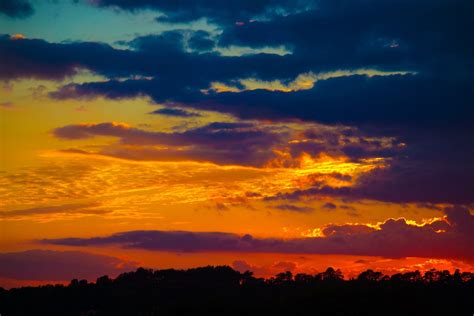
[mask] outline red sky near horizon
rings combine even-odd
[[[23,0],[5,2],[0,9],[0,287],[69,282],[73,277],[93,280],[103,274],[113,275],[142,266],[156,269],[222,265],[268,277],[283,271],[317,273],[332,265],[349,277],[369,268],[389,274],[411,270],[440,269],[474,271],[474,159],[472,42],[467,30],[474,28],[471,4],[448,1],[343,2],[330,0],[237,2],[231,8],[223,2],[195,1],[181,7],[172,1],[106,1],[48,2]],[[453,9],[464,4],[464,15]]]

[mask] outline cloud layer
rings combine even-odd
[[[149,0],[132,1],[112,0],[100,0],[91,2],[96,6],[118,8],[123,10],[132,11],[143,9],[156,9],[164,14],[156,19],[161,22],[177,23],[188,22],[202,18],[207,18],[216,23],[233,23],[241,21],[246,21],[254,16],[263,15],[270,16],[288,14],[289,12],[303,10],[310,8],[314,5],[315,1],[311,0],[307,1],[271,0],[261,0],[257,1],[247,0],[230,0],[225,3],[217,0],[206,0],[197,2],[191,1],[186,2],[186,5],[172,0],[159,1]]]
[[[74,246],[104,246],[114,244],[119,244],[126,248],[136,248],[160,251],[195,252],[244,252],[322,254],[334,254],[379,256],[395,258],[406,257],[449,258],[470,261],[474,260],[474,253],[472,249],[472,243],[474,239],[474,217],[469,210],[462,208],[450,208],[445,210],[446,214],[446,219],[436,219],[420,225],[416,225],[408,222],[404,219],[390,219],[376,226],[357,224],[335,225],[328,225],[320,231],[321,237],[302,238],[298,239],[258,238],[249,235],[240,236],[236,234],[215,232],[157,231],[135,231],[119,233],[107,237],[50,239],[41,241],[48,244]]]
[[[271,164],[286,167],[296,167],[302,155],[316,156],[323,154],[339,157],[343,156],[352,161],[361,161],[365,159],[387,157],[401,150],[401,145],[393,138],[368,138],[361,132],[356,129],[340,127],[330,128],[322,126],[309,126],[305,129],[301,127],[297,129],[290,125],[280,124],[258,124],[254,122],[215,122],[202,126],[188,129],[182,132],[155,132],[135,128],[124,123],[109,122],[96,124],[89,123],[70,125],[54,129],[52,133],[55,137],[66,140],[77,140],[91,138],[99,136],[111,136],[119,139],[119,144],[101,149],[101,154],[136,160],[188,160],[207,161],[223,164],[247,165],[260,167]]]

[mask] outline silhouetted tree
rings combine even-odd
[[[330,267],[326,269],[326,271],[319,274],[319,279],[323,280],[324,281],[340,281],[344,279],[344,277],[340,269],[335,270],[334,268]]]
[[[111,285],[112,284],[112,280],[106,275],[99,277],[96,281],[96,285],[99,287],[106,287]]]
[[[377,271],[369,270],[362,272],[355,279],[345,280],[341,271],[331,268],[314,276],[300,273],[295,275],[288,271],[269,279],[255,278],[251,272],[240,273],[227,266],[212,267],[212,266],[183,270],[153,270],[140,268],[133,272],[124,273],[113,279],[106,276],[99,277],[95,283],[74,279],[67,286],[59,285],[49,285],[37,287],[27,287],[5,290],[0,288],[0,314],[5,315],[176,315],[306,315],[310,314],[325,315],[471,315],[473,309],[474,285],[474,275],[469,272],[455,271],[453,275],[446,271],[429,270],[422,276],[419,271],[400,273],[388,277]]]
[[[374,271],[370,269],[369,269],[365,271],[359,274],[359,275],[357,278],[358,282],[359,281],[378,282],[382,280],[384,277],[383,273]]]

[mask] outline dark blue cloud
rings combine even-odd
[[[465,126],[470,124],[474,111],[470,104],[474,97],[474,87],[472,82],[464,81],[458,81],[454,79],[421,75],[397,75],[368,77],[364,75],[355,75],[318,81],[312,89],[292,92],[284,92],[263,90],[217,93],[202,96],[194,103],[190,102],[193,106],[206,109],[225,111],[245,119],[269,119],[282,120],[294,118],[331,124],[364,125],[385,126],[389,125],[432,126],[451,126],[455,124],[461,124]]]
[[[220,39],[220,45],[240,45],[256,47],[262,47],[270,45],[285,45],[292,48],[294,54],[308,65],[319,67],[323,65],[331,65],[336,68],[350,68],[354,66],[381,67],[388,69],[400,68],[421,70],[429,72],[438,71],[472,73],[473,65],[464,63],[465,59],[472,59],[474,55],[474,46],[470,40],[470,30],[474,28],[474,2],[467,0],[419,0],[415,1],[401,0],[392,1],[360,0],[347,1],[343,0],[320,0],[315,9],[276,18],[226,28]]]
[[[233,23],[241,21],[247,21],[258,16],[262,16],[269,17],[307,9],[313,7],[315,0],[232,0],[222,1],[216,0],[182,1],[166,0],[162,1],[150,0],[97,0],[93,2],[97,6],[118,8],[125,10],[134,11],[142,9],[152,9],[160,11],[165,14],[156,19],[161,22],[178,23],[193,21],[202,18],[206,18],[212,22],[223,24]]]
[[[68,43],[51,43],[38,39],[13,39],[6,35],[0,36],[0,67],[2,70],[0,74],[0,79],[7,80],[23,78],[37,78],[58,80],[76,74],[79,68],[90,69],[102,74],[113,76],[127,76],[131,73],[125,69],[131,66],[122,67],[126,61],[134,63],[131,52],[115,50],[108,45],[99,43],[88,42]]]
[[[104,90],[110,91],[110,95],[131,94],[127,90],[152,94],[159,98],[179,96],[187,91],[200,94],[200,90],[207,88],[212,81],[228,81],[235,78],[256,76],[269,79],[286,75],[283,69],[275,68],[274,63],[282,61],[282,56],[267,54],[262,54],[247,56],[222,56],[217,53],[187,52],[186,47],[185,34],[189,34],[193,40],[194,32],[169,31],[158,35],[139,37],[126,43],[130,49],[118,50],[106,44],[89,42],[51,43],[37,39],[14,40],[6,35],[0,37],[0,64],[2,71],[0,78],[5,80],[23,78],[61,79],[76,74],[78,69],[87,69],[112,79],[142,76],[156,78],[151,82],[143,80],[138,82],[126,81],[121,85],[113,81],[105,84]],[[95,87],[101,87],[99,82]]]
[[[34,13],[34,9],[31,4],[28,0],[2,0],[0,3],[0,13],[12,18],[25,18],[30,16]]]
[[[198,31],[194,33],[193,33],[191,38],[189,39],[188,44],[191,49],[199,51],[208,51],[212,50],[215,46],[216,45],[215,41],[210,38],[209,33],[202,31]]]
[[[472,2],[459,0],[453,1],[411,1],[400,0],[387,2],[365,1],[319,1],[314,9],[248,23],[242,26],[226,26],[218,41],[222,45],[248,45],[256,48],[277,45],[287,45],[293,53],[284,57],[268,55],[260,55],[226,58],[215,53],[199,54],[212,48],[214,42],[205,31],[172,31],[138,38],[128,43],[134,50],[108,50],[104,47],[90,45],[93,43],[73,43],[66,45],[18,41],[14,43],[1,43],[5,55],[13,65],[18,61],[28,61],[30,66],[42,65],[56,67],[63,76],[71,73],[74,67],[84,67],[108,76],[120,76],[143,75],[164,78],[176,85],[181,85],[195,92],[208,87],[211,81],[226,81],[253,76],[262,79],[291,80],[301,73],[364,68],[375,68],[381,70],[405,70],[421,72],[425,75],[445,76],[458,80],[472,79],[472,61],[474,49],[467,31],[473,28]],[[236,1],[234,5],[222,5],[215,1],[191,2],[184,6],[174,2],[136,1],[101,1],[99,5],[136,9],[142,7],[167,7],[171,10],[194,12],[207,6],[227,8],[253,6],[261,7],[272,6],[272,1],[261,1],[258,5],[244,1]],[[159,96],[159,91],[167,90],[161,81],[148,94]],[[30,73],[22,73],[21,64],[17,76],[25,75],[48,70],[31,67]],[[61,66],[67,66],[68,70],[61,73]],[[189,53],[185,46],[198,53]],[[54,55],[54,62],[46,58]],[[5,77],[13,75],[6,72]]]
[[[243,119],[268,119],[284,121],[290,119],[297,119],[332,124],[341,124],[361,126],[395,127],[408,126],[439,128],[444,127],[470,127],[474,111],[470,105],[474,97],[474,84],[470,81],[465,81],[450,77],[439,77],[407,74],[409,75],[374,76],[355,75],[318,81],[312,89],[289,92],[258,90],[239,92],[210,93],[206,94],[174,85],[166,89],[171,82],[162,83],[160,79],[146,80],[110,81],[66,86],[51,95],[56,98],[84,98],[100,96],[111,98],[124,98],[150,94],[157,103],[175,102],[192,108],[210,110],[229,113]]]

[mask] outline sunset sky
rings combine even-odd
[[[1,0],[0,13],[0,287],[68,281],[73,278],[93,279],[104,274],[112,276],[142,266],[152,268],[179,268],[226,264],[240,271],[251,270],[258,276],[270,276],[282,271],[316,273],[331,265],[342,270],[347,277],[369,268],[391,273],[408,270],[444,269],[474,271],[474,43],[474,2],[465,0],[226,0]]]

